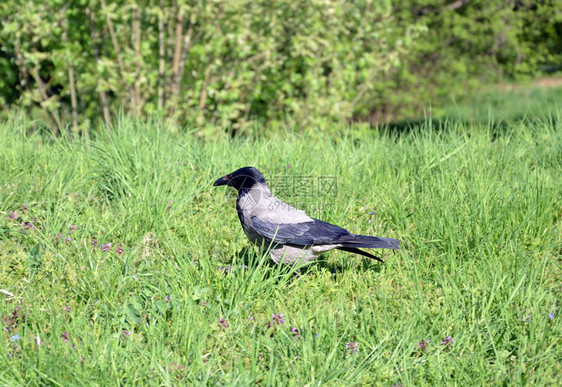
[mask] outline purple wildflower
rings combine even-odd
[[[111,242],[106,244],[105,243],[102,247],[102,250],[105,252],[109,251],[111,248],[112,244]]]
[[[350,342],[346,344],[345,347],[348,351],[349,354],[353,354],[358,351],[358,342]]]
[[[61,239],[62,237],[62,235],[59,231],[56,235],[57,238]]]
[[[77,225],[69,225],[69,229],[70,229],[69,233],[72,234],[74,230],[75,231],[77,229]]]
[[[31,230],[36,228],[34,226],[31,222],[23,222],[21,225],[26,228]]]
[[[26,204],[24,204],[20,207],[20,211],[21,210],[24,212],[28,210],[28,208]]]
[[[116,247],[116,253],[119,255],[121,255],[123,251],[122,247],[120,245]]]
[[[202,300],[201,303],[201,305],[206,307],[207,305],[207,303],[206,302]]]
[[[68,342],[69,338],[69,336],[67,332],[63,332],[61,335],[61,339],[65,342]]]
[[[280,313],[277,315],[273,314],[271,315],[273,322],[274,323],[281,324],[285,323],[285,321],[282,317],[282,313]]]
[[[554,311],[553,313],[552,311],[548,316],[551,320],[554,319],[555,315]]]
[[[14,341],[18,341],[22,338],[17,334],[14,334],[11,338],[10,336],[10,340],[13,342]]]
[[[172,300],[172,295],[166,295],[165,298],[165,302],[168,302]]]
[[[227,320],[223,318],[221,318],[220,317],[219,322],[224,328],[228,328],[229,326],[229,324]]]
[[[422,351],[427,351],[428,347],[428,344],[432,341],[428,339],[429,340],[421,340],[418,344],[418,345]]]
[[[67,313],[70,312],[71,308],[70,306],[67,306],[64,308]]]
[[[131,331],[123,329],[122,331],[122,335],[126,337],[129,337],[131,335]]]
[[[97,239],[93,238],[91,240],[91,244],[94,248],[95,247],[99,244],[98,243]]]
[[[19,349],[19,348],[16,343],[15,345],[14,343],[12,351],[9,353],[9,357],[10,359],[13,358],[14,355],[18,353]]]
[[[447,346],[452,345],[454,342],[454,338],[451,337],[451,336],[447,336],[443,338],[441,344]]]
[[[374,211],[370,211],[369,215],[373,215],[374,213]]]
[[[14,211],[7,216],[11,219],[17,219],[18,217],[17,213],[18,212]]]
[[[293,335],[294,335],[299,338],[301,337],[301,335],[297,327],[293,327],[291,331]]]
[[[11,330],[7,327],[6,327],[3,329],[7,332],[8,332]]]
[[[250,316],[249,319],[251,321],[253,321],[254,320],[254,316]]]
[[[171,200],[170,199],[169,204],[167,208],[168,212],[170,210],[172,206],[173,200]]]
[[[65,237],[65,243],[68,244],[70,243],[71,239],[71,238],[69,235],[66,239]]]

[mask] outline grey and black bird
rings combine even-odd
[[[345,229],[323,221],[309,217],[304,211],[295,208],[272,195],[264,177],[260,171],[253,167],[244,167],[222,177],[214,182],[214,186],[228,185],[238,190],[238,196],[236,204],[238,215],[245,233],[250,240],[259,246],[264,246],[269,249],[272,259],[277,263],[283,262],[289,264],[304,263],[329,250],[337,249],[362,255],[383,262],[380,258],[359,249],[367,248],[399,249],[399,241],[392,238],[358,235],[351,233]]]

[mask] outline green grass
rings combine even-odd
[[[398,134],[380,130],[340,129],[341,138],[309,134],[283,134],[263,139],[226,138],[218,133],[212,142],[193,134],[171,134],[162,126],[123,119],[114,124],[112,139],[100,134],[88,143],[23,134],[26,123],[17,118],[0,124],[0,266],[0,314],[1,318],[0,383],[8,385],[210,385],[395,385],[438,385],[559,384],[562,371],[561,255],[562,195],[562,123],[559,109],[549,119],[515,122],[503,128],[467,127],[452,121],[437,129],[429,123]],[[257,166],[270,181],[272,191],[313,216],[360,233],[398,238],[403,249],[395,253],[383,251],[384,264],[336,251],[293,274],[295,268],[273,265],[248,243],[237,220],[232,189],[211,187],[214,179],[245,165]],[[319,184],[323,177],[337,185],[311,193],[300,188],[299,183]],[[284,325],[272,322],[271,313],[283,313]],[[351,355],[345,346],[357,341],[359,350]],[[447,335],[455,339],[449,346],[440,343]],[[21,222],[32,222],[35,229],[27,230]],[[101,251],[106,243],[113,243],[109,252]],[[418,343],[431,340],[424,351]],[[302,337],[291,333],[295,326]],[[17,210],[18,219],[8,217]],[[220,266],[231,266],[227,274]]]
[[[526,119],[531,120],[555,115],[562,98],[562,86],[545,87],[531,84],[507,84],[502,88],[497,86],[485,88],[481,93],[469,95],[450,105],[439,110],[442,117],[448,117],[454,120],[461,120],[472,123],[484,123],[488,125],[492,123],[502,126],[509,126],[513,121]],[[562,84],[561,77],[547,79],[556,85]]]

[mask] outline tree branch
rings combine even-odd
[[[99,75],[98,73],[97,82],[98,92],[102,109],[104,120],[106,127],[107,132],[110,134],[110,130],[109,126],[110,122],[110,117],[107,97],[105,91],[101,87],[99,80]],[[93,20],[93,15],[91,10],[88,6],[85,10],[89,20],[89,27],[91,36],[94,55],[94,59],[97,65],[99,64],[100,58],[99,50],[97,44],[97,36],[94,25]]]
[[[158,106],[159,110],[162,110],[165,104],[165,95],[164,91],[165,79],[165,43],[164,22],[164,18],[163,11],[164,13],[165,0],[160,0],[160,6],[158,18],[159,42],[159,63],[158,90]]]
[[[141,90],[140,84],[141,70],[142,63],[141,62],[141,8],[137,5],[133,11],[132,35],[132,39],[134,52],[135,72],[134,91],[133,97],[134,103],[134,112],[136,116],[140,115],[142,109]]]
[[[117,61],[119,66],[122,78],[126,77],[125,76],[125,69],[123,61],[121,54],[121,50],[115,34],[115,30],[112,22],[110,17],[108,13],[106,13],[106,21],[107,27],[109,31],[111,40],[115,50],[116,54]],[[129,87],[129,97],[131,101],[131,106],[134,111],[135,108],[135,101],[133,91],[131,87]],[[105,0],[100,0],[101,4],[104,9],[108,7],[107,6]]]
[[[74,73],[73,61],[69,58],[67,73],[68,73],[70,92],[71,100],[72,122],[72,126],[74,135],[77,135],[78,121],[78,108],[76,88]],[[68,44],[68,18],[63,24],[63,28],[62,39],[64,44]]]
[[[49,109],[45,106],[45,102],[49,101],[49,96],[47,95],[45,83],[43,82],[41,78],[37,67],[34,67],[31,72],[31,74],[35,81],[37,85],[40,94],[41,100],[40,105],[44,111],[47,115],[47,117],[51,116],[54,121],[54,125],[52,125],[53,133],[55,136],[59,136],[59,129],[61,125],[60,119],[55,109]]]

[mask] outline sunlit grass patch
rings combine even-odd
[[[562,133],[559,120],[518,122],[498,132],[495,127],[451,122],[439,130],[429,122],[401,133],[384,130],[340,130],[342,139],[294,134],[268,139],[218,137],[220,141],[207,141],[189,134],[170,134],[157,126],[122,120],[111,138],[101,135],[87,143],[26,136],[15,121],[0,125],[0,310],[1,324],[0,380],[7,384],[294,384],[375,384],[380,385],[552,383],[562,371],[560,343],[561,223]],[[393,237],[402,241],[400,252],[381,252],[385,265],[343,252],[333,252],[303,268],[276,266],[246,239],[235,213],[234,194],[212,188],[214,179],[248,164],[258,167],[271,182],[272,191],[317,218],[334,223],[356,233]],[[302,180],[316,184],[320,178],[335,179],[335,191],[304,191]],[[284,177],[291,185],[280,185]]]

